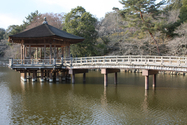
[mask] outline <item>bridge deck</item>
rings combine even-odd
[[[172,71],[187,72],[187,57],[167,56],[145,56],[131,55],[129,56],[106,56],[86,57],[70,58],[66,58],[59,60],[51,59],[53,60],[45,59],[41,60],[33,59],[27,59],[23,60],[19,59],[10,59],[9,62],[9,67],[14,68],[12,69],[21,68],[59,68],[84,69],[105,68],[109,68],[130,69],[145,69],[158,70],[163,71],[161,70],[168,71]]]

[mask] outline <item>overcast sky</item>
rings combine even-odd
[[[119,0],[0,0],[1,5],[0,8],[0,28],[2,28],[7,29],[9,25],[21,25],[26,16],[28,16],[31,12],[35,12],[37,9],[39,12],[40,13],[46,13],[50,12],[55,13],[66,13],[70,12],[72,8],[76,8],[77,6],[81,6],[85,8],[87,12],[89,12],[99,19],[102,17],[104,17],[107,12],[111,12],[113,7],[117,7],[120,9],[122,9],[123,5],[119,3]]]

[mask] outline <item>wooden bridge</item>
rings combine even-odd
[[[115,78],[114,82],[116,85],[117,81],[117,72],[119,72],[121,68],[122,69],[139,69],[143,71],[142,74],[145,78],[145,89],[149,89],[149,75],[153,75],[153,86],[156,86],[156,74],[160,71],[170,71],[183,72],[187,72],[187,57],[167,56],[156,56],[134,55],[127,55],[125,56],[106,56],[84,57],[69,58],[53,59],[21,59],[10,59],[9,62],[9,67],[18,71],[25,74],[28,70],[32,72],[33,74],[33,78],[37,76],[38,75],[34,73],[38,71],[36,70],[41,70],[41,82],[44,76],[49,77],[52,79],[53,74],[49,74],[55,71],[57,77],[58,77],[58,73],[59,71],[63,72],[67,71],[69,72],[67,73],[72,75],[72,83],[74,83],[75,79],[75,74],[78,73],[83,73],[84,80],[85,78],[85,73],[87,73],[89,68],[90,69],[101,69],[101,73],[104,74],[104,85],[107,86],[108,80],[108,73],[115,73]],[[23,79],[27,77],[23,75],[22,74]],[[45,73],[46,73],[50,75],[43,75]]]

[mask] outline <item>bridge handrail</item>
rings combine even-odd
[[[56,59],[17,59],[10,59],[9,62],[9,66],[16,65],[14,66],[25,65],[53,65],[60,64],[64,66],[68,66],[85,65],[103,65],[107,64],[116,65],[124,65],[128,64],[135,65],[160,65],[180,66],[187,66],[187,57],[169,56],[158,56],[140,55],[126,55],[124,56],[102,56],[84,57],[79,57],[71,58],[73,57],[68,58]]]

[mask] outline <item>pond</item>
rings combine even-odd
[[[42,82],[44,83],[30,81],[26,82],[21,82],[19,73],[5,67],[0,67],[0,122],[2,125],[13,124],[107,124],[111,125],[122,124],[187,124],[187,116],[186,118],[187,110],[187,76],[179,75],[171,75],[157,74],[157,88],[152,90],[151,85],[152,77],[150,77],[150,89],[145,91],[144,84],[144,77],[139,73],[126,73],[124,72],[118,73],[118,84],[114,86],[114,74],[109,74],[109,82],[108,87],[104,87],[103,82],[103,75],[98,71],[90,71],[86,75],[86,81],[84,84],[83,81],[82,74],[75,75],[75,84],[72,84],[71,81],[63,81],[56,83]]]

